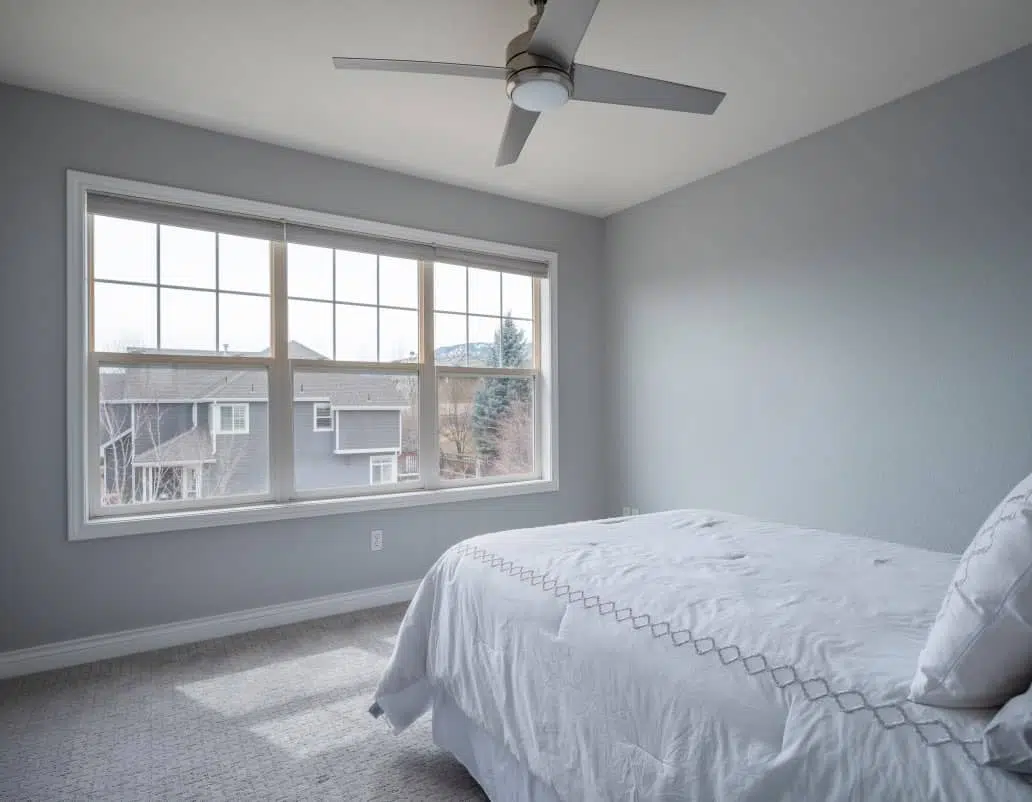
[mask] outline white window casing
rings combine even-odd
[[[336,514],[556,491],[557,485],[555,290],[559,262],[555,253],[265,203],[71,171],[67,173],[68,365],[69,538],[74,540]],[[108,352],[93,352],[90,333],[91,269],[88,263],[88,212],[264,239],[271,241],[271,348],[265,355]],[[268,492],[226,497],[210,495],[202,465],[179,468],[179,499],[101,506],[100,498],[108,483],[95,460],[99,452],[99,371],[153,364],[186,368],[217,367],[266,372],[269,397],[258,399],[268,416]],[[420,357],[406,362],[357,363],[288,358],[287,351],[287,241],[418,260]],[[412,376],[418,385],[418,475],[399,480],[400,449],[388,455],[370,453],[370,487],[307,492],[295,488],[293,431],[294,373],[315,370]],[[453,367],[434,364],[434,261],[528,275],[534,278],[533,366],[528,368]],[[439,477],[438,382],[448,376],[473,378],[526,377],[534,383],[534,468],[527,475],[479,476],[451,479]],[[197,406],[208,405],[212,450],[228,448],[214,435],[251,434],[251,403],[239,398],[193,398],[192,424],[198,427]],[[318,401],[313,404],[313,431],[335,431],[336,408]],[[128,490],[131,499],[152,491],[156,468],[149,468],[148,487]],[[145,482],[140,468],[129,471],[132,485]]]

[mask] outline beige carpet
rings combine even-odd
[[[367,714],[372,691],[389,656],[404,606],[394,606],[71,668],[0,682],[0,801],[59,800],[244,800],[378,800],[389,801],[486,800],[485,796],[458,762],[433,744],[426,718],[398,738]]]

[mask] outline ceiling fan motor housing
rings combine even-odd
[[[512,39],[506,48],[506,68],[508,72],[506,84],[507,94],[513,103],[533,111],[543,111],[563,105],[573,94],[573,82],[571,73],[561,65],[547,58],[530,53],[527,49],[539,18],[537,14],[530,22],[530,29]],[[528,106],[527,90],[532,84],[536,89]]]

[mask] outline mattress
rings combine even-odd
[[[467,540],[446,551],[424,578],[401,626],[395,650],[375,694],[374,710],[400,732],[443,697],[560,800],[703,800],[788,801],[1032,800],[1032,789],[1015,775],[980,765],[982,730],[993,712],[945,710],[913,704],[906,697],[918,654],[959,558],[890,543],[758,521],[714,511],[689,510],[497,533]]]

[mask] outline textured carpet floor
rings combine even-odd
[[[427,718],[397,738],[367,714],[372,691],[390,654],[404,607],[395,606],[59,670],[0,682],[0,801],[61,800],[240,800],[481,801],[487,799],[461,765],[432,742]]]

